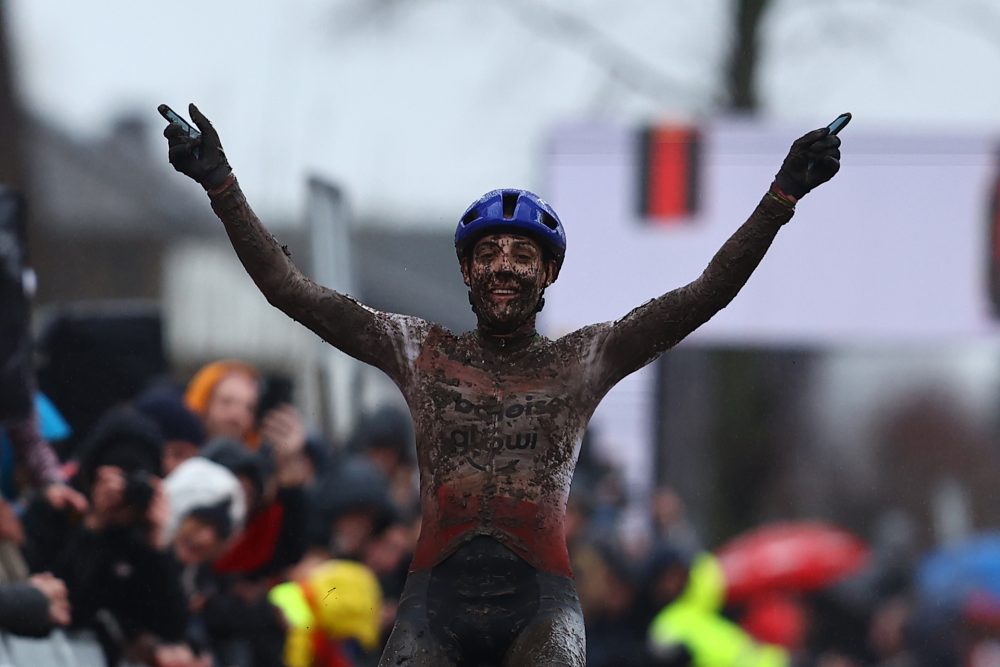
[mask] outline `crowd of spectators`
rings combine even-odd
[[[348,443],[328,443],[296,409],[288,383],[262,376],[250,364],[226,359],[204,366],[182,387],[159,382],[102,415],[90,432],[74,434],[58,458],[49,443],[71,435],[40,394],[32,417],[0,428],[0,470],[17,472],[0,479],[5,500],[0,505],[0,629],[42,637],[55,626],[94,634],[110,666],[126,663],[179,667],[374,666],[390,629],[420,526],[414,443],[408,415],[393,407],[365,416]],[[566,535],[587,627],[588,666],[601,667],[818,665],[824,667],[1000,664],[1000,606],[983,597],[946,611],[921,601],[913,585],[913,560],[874,549],[868,567],[835,584],[810,591],[781,590],[740,605],[727,604],[719,565],[685,517],[683,500],[669,488],[655,489],[643,503],[641,528],[622,519],[631,504],[618,469],[596,463],[586,450],[568,504]]]

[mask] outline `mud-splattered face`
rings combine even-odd
[[[469,258],[462,262],[462,273],[466,284],[470,289],[472,301],[480,326],[499,334],[510,333],[534,316],[543,291],[555,278],[555,262],[547,261],[539,244],[528,237],[510,234],[492,234],[484,237],[475,244]]]

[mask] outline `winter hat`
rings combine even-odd
[[[273,467],[269,448],[263,448],[255,452],[248,449],[242,442],[229,438],[215,438],[207,443],[201,451],[201,456],[226,468],[235,475],[244,475],[249,479],[258,498],[262,497],[265,486],[273,471]]]
[[[385,476],[379,468],[363,457],[353,457],[327,473],[321,481],[313,487],[312,501],[316,510],[329,520],[349,512],[362,509],[380,510],[391,502],[389,497],[388,482]]]
[[[382,406],[372,414],[365,416],[362,420],[354,436],[355,449],[360,451],[377,449],[394,451],[404,462],[412,463],[416,458],[415,454],[414,433],[411,417],[404,411],[393,406]]]
[[[158,424],[165,441],[182,441],[201,447],[205,439],[204,429],[198,416],[187,407],[180,396],[168,388],[159,387],[145,392],[136,399],[135,408]]]
[[[231,375],[243,375],[259,386],[260,376],[256,369],[248,363],[238,360],[221,360],[203,366],[192,378],[187,385],[183,399],[188,408],[202,419],[205,417],[212,397],[219,383]],[[241,435],[246,444],[255,449],[259,448],[261,444],[259,433],[254,427],[248,432]]]
[[[131,407],[118,407],[108,412],[98,421],[90,435],[82,444],[79,471],[80,487],[88,491],[100,466],[117,466],[127,474],[142,471],[156,475],[160,475],[163,441],[157,424]]]
[[[197,455],[184,461],[166,477],[163,484],[170,506],[170,516],[165,530],[168,539],[172,539],[182,520],[188,516],[195,516],[213,525],[224,539],[242,528],[246,515],[246,501],[242,487],[236,476],[224,466]]]
[[[256,382],[260,380],[259,374],[253,366],[240,360],[221,360],[203,366],[192,378],[187,386],[184,397],[184,401],[189,408],[198,415],[204,415],[213,392],[220,381],[231,374],[243,374]]]

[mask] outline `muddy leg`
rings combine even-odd
[[[427,618],[427,585],[429,572],[411,574],[408,578],[402,594],[395,624],[381,656],[378,667],[457,667],[457,661],[450,656],[451,651],[432,634]]]
[[[535,618],[519,633],[504,658],[503,667],[585,667],[586,659],[584,622],[582,613],[573,582],[563,577],[552,575],[538,574],[541,587],[541,604]]]
[[[415,625],[404,620],[396,623],[383,652],[378,667],[454,667],[458,664],[447,657],[444,649],[430,634],[426,626]]]

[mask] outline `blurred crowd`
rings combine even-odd
[[[347,443],[327,442],[294,406],[294,387],[279,376],[265,376],[243,361],[221,360],[202,367],[182,386],[158,382],[101,415],[87,433],[72,433],[54,405],[39,393],[31,417],[0,426],[0,629],[40,637],[56,628],[93,633],[111,666],[125,663],[179,667],[359,667],[375,664],[390,629],[420,527],[418,484],[412,428],[407,413],[390,406],[365,416]],[[586,442],[566,513],[566,535],[587,627],[589,667],[711,665],[851,667],[855,666],[1000,665],[1000,594],[993,598],[986,585],[945,601],[922,592],[916,555],[891,541],[867,547],[862,565],[828,570],[824,581],[807,574],[769,587],[765,572],[773,560],[795,558],[787,552],[763,549],[754,593],[734,600],[725,558],[708,549],[686,517],[682,500],[669,488],[656,488],[645,499],[630,498],[620,470],[597,460]],[[815,552],[796,567],[814,567]],[[640,521],[625,520],[639,506]]]

